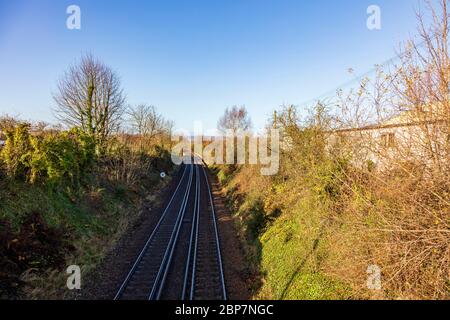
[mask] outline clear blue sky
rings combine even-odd
[[[28,119],[54,122],[52,93],[61,74],[84,53],[89,52],[100,58],[119,73],[130,104],[147,103],[155,105],[166,117],[174,120],[178,128],[191,129],[195,120],[202,120],[210,127],[215,127],[218,118],[226,107],[234,105],[246,105],[256,127],[262,127],[273,109],[284,103],[299,104],[317,96],[351,79],[346,69],[352,67],[358,75],[394,55],[398,43],[416,33],[415,9],[418,4],[417,0],[266,0],[142,1],[58,0],[0,0],[0,114],[6,113]],[[382,31],[369,31],[366,27],[366,8],[373,3],[382,8]],[[82,13],[82,30],[66,30],[66,7],[71,4],[80,5]]]

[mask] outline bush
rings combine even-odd
[[[27,159],[27,157],[32,149],[29,130],[31,125],[24,123],[22,123],[5,131],[6,139],[5,145],[0,154],[1,158],[5,164],[7,174],[11,177],[21,177],[25,178],[29,172],[29,165]]]
[[[128,187],[136,191],[143,187],[150,187],[159,181],[161,172],[170,172],[173,167],[169,151],[159,146],[153,146],[145,150],[141,148],[137,150],[133,149],[130,145],[115,139],[110,142],[106,154],[100,159],[101,163],[99,170],[106,179],[116,185],[120,184]]]
[[[41,179],[53,185],[60,183],[65,179],[73,186],[78,185],[83,174],[90,166],[94,162],[95,152],[95,144],[93,139],[76,129],[67,132],[63,132],[55,135],[47,135],[43,137],[31,137],[31,141],[33,149],[29,154],[30,175],[29,180],[33,183]]]
[[[279,176],[265,177],[255,173],[257,168],[245,166],[236,171],[231,167],[222,168],[217,174],[221,183],[225,185],[229,208],[235,212],[240,230],[251,265],[258,267],[265,278],[257,297],[268,299],[345,299],[349,298],[366,299],[374,298],[403,299],[444,299],[449,297],[450,287],[448,278],[450,227],[448,216],[450,187],[447,166],[436,167],[431,173],[417,161],[398,159],[386,168],[379,168],[343,150],[328,151],[324,146],[328,131],[309,123],[303,125],[292,124],[283,128],[290,146],[282,150]],[[378,265],[382,271],[382,290],[374,291],[367,289],[367,270],[370,265]]]
[[[55,298],[64,293],[60,290],[63,277],[60,271],[74,260],[88,270],[96,265],[117,239],[138,217],[144,197],[159,184],[161,171],[170,172],[172,167],[170,153],[164,148],[157,146],[136,150],[131,143],[120,143],[118,138],[111,139],[105,152],[97,156],[94,138],[78,129],[64,131],[39,129],[26,123],[12,124],[4,127],[6,144],[0,151],[0,298],[35,297]],[[68,244],[69,239],[75,248]]]
[[[51,134],[45,133],[34,136],[30,134],[30,124],[20,124],[15,127],[6,131],[6,143],[4,149],[1,151],[0,156],[5,164],[7,174],[11,177],[24,179],[32,183],[40,181],[51,185],[55,185],[66,182],[73,186],[78,185],[83,174],[90,166],[94,162],[95,154],[95,144],[92,138],[84,134],[78,129]]]

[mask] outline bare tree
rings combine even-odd
[[[35,123],[34,123],[32,127],[35,132],[42,133],[47,130],[50,126],[50,124],[44,121],[39,121]]]
[[[131,124],[135,132],[139,135],[143,137],[151,139],[162,132],[164,128],[165,121],[161,115],[157,111],[155,107],[150,105],[141,104],[137,106],[129,108],[128,114],[130,117]]]
[[[439,0],[439,7],[431,1],[427,0],[426,4],[431,17],[431,22],[429,26],[426,25],[423,13],[418,12],[420,44],[411,40],[407,43],[405,53],[401,58],[394,84],[394,90],[398,94],[400,103],[396,106],[399,111],[408,111],[413,119],[420,124],[421,133],[414,136],[414,144],[424,149],[428,158],[432,159],[434,167],[441,169],[445,168],[449,169],[448,162],[450,155],[450,145],[448,137],[450,136],[450,62],[448,46],[450,27],[448,4],[450,0]]]
[[[7,115],[4,115],[0,116],[0,132],[8,130],[14,128],[20,121],[16,118],[18,117],[13,117],[6,114]]]
[[[67,125],[78,127],[95,138],[98,147],[102,148],[110,135],[114,131],[118,128],[120,119],[123,114],[125,102],[125,98],[119,77],[113,70],[100,61],[89,55],[83,56],[80,63],[69,68],[60,80],[58,84],[58,93],[53,96],[57,104],[56,112],[57,118]]]
[[[243,106],[239,107],[235,106],[226,109],[224,115],[219,119],[218,126],[218,130],[224,134],[227,130],[231,130],[235,133],[241,131],[245,131],[251,128],[252,124],[251,125],[251,120],[245,107]]]
[[[174,130],[175,124],[176,123],[172,120],[165,120],[164,123],[164,128],[165,134],[166,134],[170,137],[171,137]]]

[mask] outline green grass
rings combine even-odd
[[[260,190],[250,189],[236,197],[237,190],[233,188],[235,181],[231,180],[227,187],[229,191],[228,195],[230,208],[234,211],[237,218],[239,231],[243,240],[248,262],[250,268],[256,269],[263,279],[259,288],[255,288],[255,299],[307,300],[323,300],[348,299],[352,296],[350,286],[328,275],[326,271],[327,264],[332,258],[331,251],[333,247],[329,235],[340,226],[327,224],[330,210],[325,199],[316,193],[312,192],[304,192],[283,208],[266,207],[267,200]],[[284,186],[275,185],[274,190],[283,196],[287,194]]]
[[[74,231],[74,236],[77,237],[87,236],[92,233],[100,233],[105,232],[109,221],[101,219],[97,212],[92,212],[87,207],[79,205],[83,200],[72,201],[68,196],[61,192],[56,191],[44,186],[27,184],[19,181],[9,180],[8,182],[4,181],[1,185],[2,191],[0,195],[0,219],[7,219],[16,228],[20,228],[21,223],[27,214],[34,211],[39,212],[49,226],[56,227],[64,226],[69,228]],[[81,194],[81,199],[86,195]]]
[[[48,226],[55,229],[62,228],[68,236],[68,245],[74,246],[75,250],[66,256],[67,266],[74,264],[79,265],[85,274],[94,268],[102,259],[106,253],[138,215],[142,200],[144,196],[122,188],[115,188],[78,191],[76,196],[41,185],[34,185],[14,180],[5,179],[0,181],[0,220],[7,221],[15,232],[19,233],[27,216],[33,212],[37,212]],[[34,298],[62,298],[68,291],[64,290],[66,277],[65,270],[37,270],[31,275],[26,275],[26,280],[31,282],[32,286],[21,293],[21,297]]]
[[[345,299],[349,297],[350,291],[344,284],[325,275],[322,271],[322,262],[327,253],[327,246],[324,239],[321,239],[320,230],[310,229],[304,225],[300,217],[291,216],[279,219],[273,223],[261,237],[262,251],[261,269],[266,276],[264,284],[259,295],[264,298],[295,300],[314,300]]]

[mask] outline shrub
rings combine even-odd
[[[29,155],[29,164],[31,169],[29,180],[33,183],[40,179],[54,185],[66,180],[72,185],[78,185],[79,182],[85,170],[93,163],[95,155],[95,144],[92,138],[82,133],[77,128],[67,132],[63,132],[55,135],[47,135],[43,137],[31,137],[31,141],[33,148]]]
[[[26,177],[29,171],[29,167],[27,157],[32,148],[29,131],[30,125],[25,123],[22,123],[14,127],[7,129],[5,133],[6,137],[6,142],[4,147],[1,151],[0,155],[5,165],[8,176],[16,178],[17,177]]]
[[[0,156],[5,164],[7,174],[11,177],[16,178],[21,178],[33,183],[40,181],[54,185],[61,183],[65,180],[72,185],[78,185],[83,172],[93,163],[95,155],[95,144],[93,139],[76,129],[52,134],[46,133],[34,136],[30,134],[30,124],[20,124],[6,131],[6,142],[5,146],[1,152]]]
[[[386,298],[395,299],[431,299],[448,298],[450,291],[448,276],[450,232],[450,226],[448,217],[450,186],[448,179],[448,162],[430,172],[420,162],[400,158],[385,168],[378,168],[355,153],[348,153],[343,150],[328,151],[324,146],[328,130],[312,123],[300,124],[291,124],[282,128],[290,147],[283,148],[280,160],[280,174],[273,177],[264,177],[257,174],[252,166],[244,166],[237,171],[224,167],[218,173],[219,180],[225,185],[230,207],[236,214],[240,231],[247,246],[246,251],[252,264],[260,268],[265,280],[258,296],[263,298],[298,299]],[[367,288],[367,270],[370,265],[378,265],[382,271],[382,291],[372,291]],[[282,112],[277,120],[283,123]]]

